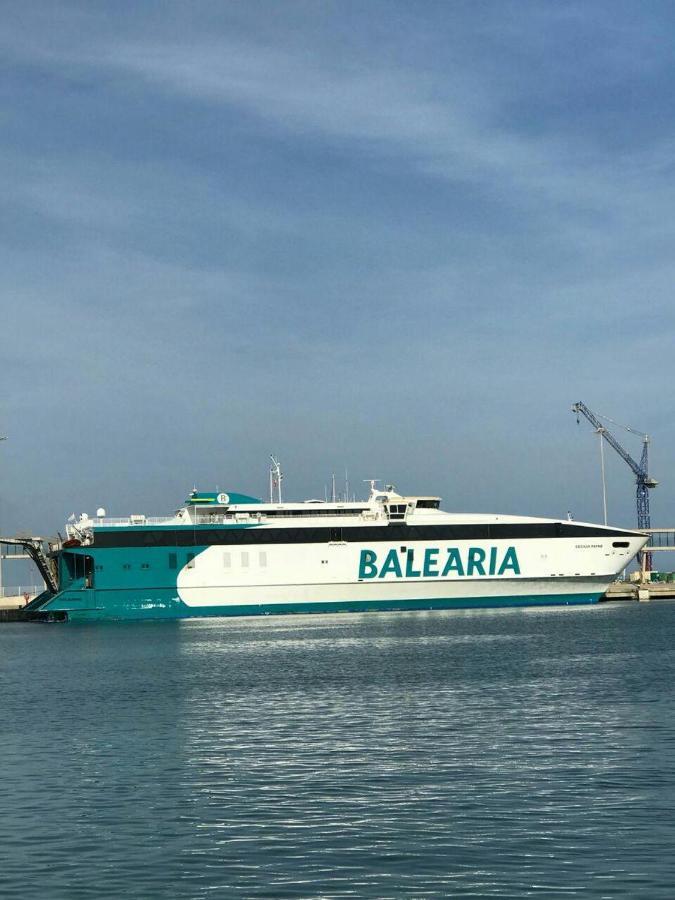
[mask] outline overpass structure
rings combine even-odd
[[[639,556],[641,578],[641,582],[644,584],[650,580],[650,572],[652,569],[652,564],[653,554],[666,551],[675,552],[675,527],[668,527],[666,528],[648,528],[640,529],[650,535],[650,540]],[[660,567],[655,570],[658,571]]]
[[[675,550],[675,527],[668,528],[647,528],[643,530],[650,535],[650,540],[647,546],[649,552]]]

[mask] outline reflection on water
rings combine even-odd
[[[675,603],[590,608],[291,617],[99,626],[4,625],[0,631],[2,787],[0,894],[3,898],[400,897],[673,897],[675,828],[675,706],[673,698]]]

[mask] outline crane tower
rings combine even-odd
[[[579,424],[579,416],[583,415],[594,427],[599,435],[616,451],[632,470],[636,478],[636,491],[637,525],[639,530],[651,528],[649,501],[649,490],[659,483],[648,474],[648,458],[649,436],[630,427],[617,423],[605,416],[596,415],[582,402],[576,402],[571,408],[576,415]],[[607,421],[641,437],[643,442],[642,454],[639,463],[624,449],[614,436],[602,423],[600,419]],[[651,553],[647,552],[645,556],[645,571],[651,571]]]

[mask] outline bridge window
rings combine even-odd
[[[419,499],[416,503],[416,508],[419,509],[425,508],[434,509],[439,509],[440,501],[436,499]]]
[[[168,565],[169,569],[177,569],[177,555],[174,551],[174,553],[168,553]]]

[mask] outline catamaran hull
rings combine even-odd
[[[253,588],[194,588],[188,603],[169,588],[147,589],[68,591],[57,594],[41,607],[40,617],[81,621],[109,619],[172,619],[219,616],[223,617],[319,613],[436,610],[591,604],[597,602],[607,588],[607,578],[597,579],[561,579],[553,585],[545,580],[484,581],[480,585],[464,583],[424,584],[397,584],[395,593],[385,584],[366,585],[316,585],[286,586],[263,590]]]
[[[646,542],[646,535],[599,526],[528,518],[460,517],[414,509],[406,522],[385,518],[374,496],[366,509],[337,516],[337,506],[325,526],[314,505],[292,510],[272,508],[242,520],[243,513],[185,525],[179,516],[170,523],[100,523],[83,532],[86,542],[70,541],[57,552],[59,592],[38,604],[40,616],[73,620],[185,618],[189,617],[271,615],[291,613],[450,609],[594,603]],[[403,516],[406,506],[397,502],[389,507],[390,516]],[[275,520],[272,512],[289,513]]]

